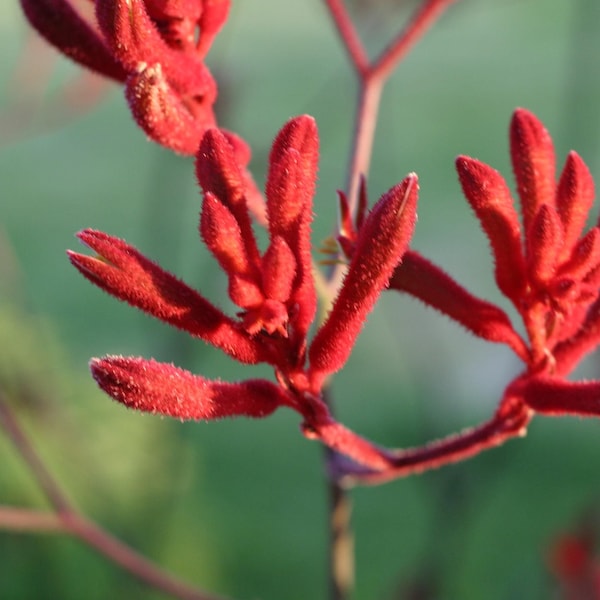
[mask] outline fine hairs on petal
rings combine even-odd
[[[88,280],[107,292],[157,318],[215,345],[237,360],[252,364],[272,361],[270,353],[259,340],[250,338],[235,322],[193,289],[145,257],[137,250],[120,239],[92,230],[83,230],[78,236],[82,242],[99,254],[100,259],[72,252],[68,253],[70,261]]]
[[[387,285],[394,270],[408,246],[416,220],[416,209],[418,194],[418,178],[412,174],[390,190],[376,203],[360,231],[351,263],[337,298],[326,321],[317,333],[309,351],[311,373],[316,386],[328,375],[340,369],[346,362],[368,315],[374,306],[381,292]]]
[[[169,364],[141,358],[109,356],[99,359],[92,359],[90,366],[93,377],[101,388],[114,399],[131,408],[138,410],[186,420],[212,420],[226,417],[241,416],[258,418],[268,416],[280,405],[287,403],[287,398],[279,387],[265,380],[250,380],[239,383],[229,383],[203,378]]]

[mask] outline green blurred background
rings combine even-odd
[[[259,422],[181,423],[126,411],[99,392],[87,371],[88,358],[109,353],[151,356],[209,376],[232,379],[268,374],[268,370],[234,365],[214,350],[136,312],[89,285],[66,261],[65,248],[79,248],[73,233],[90,226],[124,238],[215,300],[224,301],[226,282],[197,237],[199,198],[191,162],[148,142],[132,122],[119,89],[99,86],[29,36],[16,2],[0,4],[1,99],[0,128],[0,385],[9,395],[22,424],[75,503],[91,517],[165,567],[204,588],[241,599],[300,600],[326,598],[326,497],[320,447],[299,435],[297,416],[285,411]],[[467,0],[457,2],[401,66],[384,94],[369,183],[372,200],[412,170],[421,181],[419,220],[413,245],[475,292],[505,305],[495,289],[486,241],[459,190],[452,160],[461,152],[482,159],[509,176],[507,127],[514,107],[523,106],[537,113],[553,135],[561,162],[571,147],[583,156],[595,176],[600,176],[600,4],[595,0]],[[357,599],[413,598],[419,585],[430,590],[420,598],[463,599],[556,598],[557,589],[547,567],[547,555],[557,535],[575,525],[600,497],[600,429],[598,421],[537,419],[526,437],[461,464],[374,488],[353,490],[357,554]],[[221,87],[221,124],[240,133],[253,146],[253,171],[262,183],[270,141],[289,116],[308,112],[318,119],[322,147],[314,239],[316,245],[330,234],[336,215],[336,190],[344,185],[356,84],[321,2],[235,1],[231,17],[208,59]],[[505,384],[520,368],[507,349],[474,339],[447,320],[406,297],[386,295],[370,319],[345,371],[335,379],[334,393],[341,420],[363,434],[392,447],[416,445],[476,423],[490,416]],[[55,536],[0,533],[0,598],[100,599],[105,598],[161,598],[76,541]],[[48,505],[5,436],[0,431],[0,503],[32,508]],[[372,51],[378,51],[416,3],[384,0],[354,2],[356,17]],[[599,371],[597,356],[590,358],[578,375],[596,377]]]

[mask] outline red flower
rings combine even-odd
[[[246,182],[228,138],[218,129],[208,129],[197,153],[196,172],[204,194],[200,223],[200,236],[229,278],[229,297],[240,309],[236,318],[228,316],[199,294],[121,240],[88,229],[79,234],[79,239],[97,253],[96,258],[69,251],[70,260],[86,278],[116,297],[223,350],[238,361],[251,364],[262,362],[273,365],[277,383],[261,380],[227,383],[204,379],[173,366],[139,358],[109,357],[91,360],[91,370],[100,387],[117,400],[130,407],[183,419],[210,419],[239,415],[263,418],[282,405],[294,409],[302,416],[305,436],[318,439],[370,469],[386,469],[389,465],[388,455],[333,420],[321,395],[325,377],[342,368],[366,319],[406,249],[416,220],[417,178],[412,174],[384,195],[364,220],[344,282],[328,317],[309,345],[308,335],[316,310],[310,231],[318,155],[318,139],[315,121],[307,115],[290,120],[278,134],[272,148],[266,190],[269,243],[265,252],[260,252],[253,232],[247,204]]]
[[[69,0],[20,0],[29,21],[47,41],[78,63],[100,74],[125,84],[126,93],[134,118],[151,139],[180,153],[195,154],[205,130],[216,125],[213,107],[217,94],[216,83],[204,63],[204,59],[216,35],[226,20],[231,0],[95,0],[97,24],[90,24],[75,10]],[[232,134],[228,134],[232,143],[236,145],[242,161],[248,150],[244,143]]]
[[[456,164],[463,190],[491,243],[498,287],[522,316],[528,340],[523,340],[502,308],[476,297],[415,251],[405,250],[414,228],[418,178],[413,174],[384,194],[367,215],[367,191],[362,183],[357,220],[353,224],[343,193],[339,242],[351,263],[329,316],[309,342],[308,336],[316,305],[310,246],[310,225],[318,155],[318,139],[314,120],[305,116],[291,120],[278,135],[272,148],[266,189],[269,244],[264,254],[258,250],[248,211],[246,181],[226,135],[213,128],[204,135],[195,166],[204,194],[200,230],[203,240],[228,276],[230,298],[241,309],[236,318],[229,317],[201,296],[122,241],[87,229],[78,237],[100,255],[96,258],[70,252],[71,261],[87,278],[115,296],[214,345],[243,363],[266,362],[274,367],[277,384],[259,379],[236,384],[206,380],[171,366],[135,358],[110,357],[92,360],[92,371],[101,388],[127,406],[182,418],[208,419],[238,415],[257,417],[268,415],[280,405],[295,409],[303,418],[302,432],[334,449],[330,466],[332,475],[355,482],[376,483],[463,459],[525,433],[533,414],[600,416],[600,382],[573,383],[565,379],[580,359],[600,342],[600,231],[597,226],[581,234],[593,199],[593,181],[581,158],[571,152],[557,185],[554,180],[554,156],[551,139],[541,123],[528,111],[517,110],[511,126],[511,154],[521,200],[522,225],[504,179],[490,167],[472,158],[459,157]],[[325,379],[344,366],[365,320],[385,288],[407,292],[440,311],[485,340],[507,344],[525,364],[524,371],[508,385],[495,415],[482,425],[416,449],[386,450],[356,435],[333,419],[322,397]]]

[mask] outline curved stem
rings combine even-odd
[[[68,500],[60,485],[50,473],[15,418],[4,395],[0,391],[0,423],[31,471],[56,513],[52,513],[7,507],[0,507],[0,528],[32,532],[37,531],[70,533],[146,584],[171,596],[183,600],[224,600],[224,598],[198,590],[176,578],[107,532],[95,523],[78,513]]]

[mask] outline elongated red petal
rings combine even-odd
[[[99,35],[73,8],[67,0],[20,0],[22,8],[31,25],[51,44],[64,54],[80,64],[102,75],[118,81],[124,81],[127,73],[115,58]]]
[[[600,229],[594,226],[574,247],[568,261],[562,265],[559,270],[559,275],[569,276],[574,279],[582,279],[600,266]]]
[[[416,220],[416,207],[418,195],[418,181],[416,175],[411,174],[400,183],[384,194],[371,211],[359,233],[353,257],[341,289],[327,320],[317,333],[309,350],[310,368],[314,386],[318,388],[325,377],[341,368],[349,357],[356,339],[381,292],[387,285],[394,269],[400,261],[410,241]]]
[[[502,176],[498,172],[487,165],[469,157],[461,156],[456,159],[456,166],[464,193],[489,239],[495,262],[495,277],[499,289],[517,304],[525,288],[525,266],[520,223],[511,194]]]
[[[556,195],[556,208],[563,224],[565,251],[562,257],[566,257],[566,254],[580,236],[585,225],[590,210],[593,204],[595,194],[594,181],[588,168],[577,152],[571,151],[568,155],[558,185]]]
[[[90,281],[112,295],[161,320],[186,331],[221,349],[234,358],[245,363],[271,362],[268,351],[258,340],[250,337],[232,320],[195,291],[142,255],[134,248],[121,240],[93,230],[85,230],[77,234],[80,240],[99,254],[100,259],[68,251],[69,258],[75,267]]]
[[[250,380],[238,383],[229,383],[207,379],[171,365],[141,358],[108,356],[90,361],[91,373],[101,389],[113,398],[129,408],[186,420],[212,420],[227,417],[243,416],[258,418],[266,417],[280,406],[288,404],[288,398],[281,388],[266,380]]]
[[[311,233],[312,211],[312,201],[315,191],[319,150],[319,143],[317,127],[313,117],[304,115],[292,119],[285,124],[274,141],[270,155],[270,167],[266,186],[267,212],[271,238],[281,236],[296,257],[297,269],[291,300],[298,308],[293,323],[298,339],[304,339],[313,320],[317,303],[312,272]]]
[[[389,284],[389,288],[408,293],[454,320],[477,336],[492,342],[507,344],[524,362],[528,361],[529,352],[524,341],[514,329],[506,313],[495,305],[474,296],[438,267],[414,251],[408,250],[404,255],[401,263],[395,270]]]
[[[537,214],[533,219],[526,238],[527,256],[527,264],[531,281],[540,282],[548,281],[555,273],[563,246],[564,235],[560,219],[555,209],[550,205],[542,204]]]
[[[556,184],[555,179],[555,155],[553,143],[549,133],[539,119],[532,113],[524,109],[517,109],[513,115],[510,128],[510,146],[512,163],[522,207],[524,230],[527,235],[533,219],[543,203],[554,205]]]
[[[196,44],[197,27],[202,11],[201,1],[196,0],[144,0],[144,4],[148,14],[159,30],[164,40],[170,47],[186,52],[194,51]]]
[[[207,192],[203,200],[200,227],[200,232],[205,243],[229,277],[229,294],[232,301],[244,309],[262,303],[265,297],[262,291],[262,282],[260,270],[253,264],[248,255],[246,245],[243,239],[238,222],[228,208],[217,199],[211,192]]]
[[[97,22],[115,55],[128,71],[133,71],[137,69],[139,63],[159,63],[171,50],[165,42],[148,14],[143,0],[95,0]]]
[[[591,416],[600,416],[600,382],[596,381],[588,382],[570,382],[560,378],[533,378],[525,382],[519,390],[526,404],[539,413],[552,416],[568,415]]]
[[[134,118],[150,139],[181,154],[192,155],[196,153],[205,130],[216,125],[212,105],[212,98],[215,92],[210,91],[205,99],[194,107],[194,114],[190,111],[190,107],[172,88],[165,76],[160,63],[144,67],[141,71],[131,74],[127,81],[126,96]],[[214,88],[214,80],[210,85]]]

